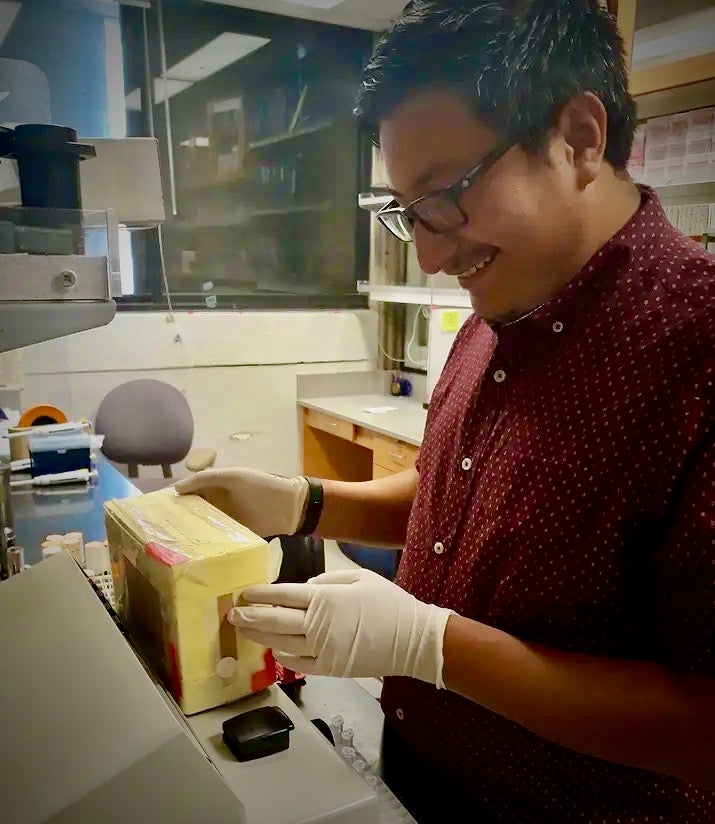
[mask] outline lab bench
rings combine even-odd
[[[378,372],[350,372],[337,375],[316,375],[298,379],[298,404],[301,416],[302,450],[302,472],[307,475],[342,481],[362,481],[386,477],[415,465],[425,429],[427,413],[420,401],[411,397],[396,397],[389,394],[389,374]]]
[[[17,544],[25,549],[25,563],[33,565],[41,561],[40,545],[47,534],[75,531],[83,532],[86,540],[104,540],[106,536],[104,521],[104,503],[110,499],[131,497],[141,494],[113,465],[100,457],[97,462],[98,478],[94,484],[39,489],[21,488],[12,493]],[[333,715],[344,715],[346,726],[354,727],[356,747],[372,762],[378,759],[383,716],[379,702],[354,680],[309,676],[299,692],[290,696],[307,719],[321,718],[327,723]],[[277,687],[271,687],[272,699],[285,706],[285,699],[278,696]]]
[[[100,456],[97,460],[98,477],[96,483],[35,488],[20,488],[13,491],[12,498],[16,536],[16,543],[24,549],[25,563],[32,565],[42,560],[41,543],[48,534],[66,534],[70,532],[82,532],[86,542],[106,540],[103,504],[109,500],[135,496],[141,493],[115,467]]]

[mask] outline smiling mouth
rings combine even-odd
[[[482,277],[499,253],[499,249],[495,249],[488,256],[483,258],[456,277],[463,288],[467,288],[471,284]]]

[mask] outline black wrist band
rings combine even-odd
[[[298,535],[309,536],[313,534],[317,528],[322,514],[323,506],[323,487],[321,481],[317,479],[306,477],[309,485],[308,500],[306,511],[303,523],[297,533]]]

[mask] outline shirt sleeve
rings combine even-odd
[[[664,542],[655,557],[656,611],[662,663],[676,670],[715,677],[715,497],[713,493],[715,478],[715,440],[710,430],[705,445],[691,463],[679,496],[675,516]]]

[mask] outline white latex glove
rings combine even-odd
[[[261,537],[265,538],[283,535],[294,535],[301,527],[304,519],[309,493],[309,483],[304,477],[284,478],[249,468],[234,468],[205,470],[175,483],[175,489],[181,494],[197,494]]]
[[[237,607],[229,613],[229,619],[246,637],[272,649],[278,661],[284,666],[298,672],[344,677],[374,677],[397,675],[413,677],[443,688],[443,636],[451,611],[422,602],[381,576],[369,570],[351,569],[327,573],[313,578],[306,584],[283,584],[250,587],[243,591],[242,598],[251,604],[273,605]]]

